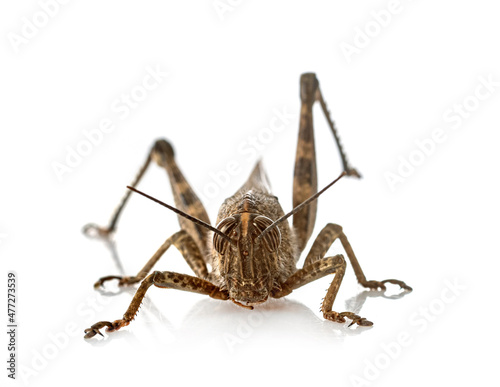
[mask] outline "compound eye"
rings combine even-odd
[[[224,219],[218,224],[216,228],[226,235],[230,237],[234,237],[233,233],[237,234],[237,230],[235,230],[237,223],[236,219],[233,217],[229,217]],[[227,250],[230,246],[230,242],[219,235],[214,233],[213,242],[213,247],[219,254],[224,255]]]
[[[281,240],[281,235],[280,231],[278,227],[274,227],[267,232],[262,238],[264,246],[271,252],[276,252],[280,246]],[[264,216],[258,216],[253,220],[253,224],[258,231],[258,236],[268,227],[274,222],[271,219]]]

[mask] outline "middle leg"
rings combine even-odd
[[[321,231],[318,235],[310,251],[305,260],[304,267],[314,262],[325,255],[328,250],[335,240],[340,239],[343,247],[353,267],[358,282],[364,287],[372,289],[386,289],[385,284],[390,283],[398,285],[404,290],[411,291],[411,287],[407,285],[402,281],[394,279],[389,279],[381,281],[367,280],[348,240],[342,229],[342,227],[336,224],[328,223]]]
[[[176,162],[173,148],[170,143],[165,140],[161,139],[155,142],[134,181],[129,185],[135,188],[139,183],[152,161],[167,171],[174,198],[176,208],[209,224],[210,222],[208,215],[202,203],[182,173]],[[106,238],[115,232],[119,218],[132,194],[132,190],[126,190],[124,195],[115,211],[114,211],[109,224],[107,227],[101,227],[92,223],[85,226],[83,230],[86,235],[98,235]],[[184,217],[178,216],[179,223],[182,229],[187,231],[195,241],[201,252],[207,248],[208,232],[205,228],[187,220]]]

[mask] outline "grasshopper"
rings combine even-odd
[[[145,162],[115,211],[107,228],[91,224],[84,227],[84,233],[108,238],[115,230],[119,216],[133,191],[155,201],[177,213],[181,230],[169,237],[135,276],[108,276],[100,278],[94,285],[97,289],[107,281],[117,279],[119,287],[140,283],[131,303],[122,318],[114,321],[100,321],[85,330],[85,339],[101,334],[100,329],[106,327],[108,331],[115,331],[127,325],[133,320],[148,289],[153,285],[160,288],[182,290],[203,294],[219,300],[229,300],[241,307],[250,309],[270,298],[280,298],[288,295],[294,290],[329,274],[335,274],[320,308],[324,318],[333,322],[344,323],[346,318],[351,320],[350,325],[370,326],[374,323],[351,312],[336,313],[332,308],[346,269],[346,262],[342,254],[325,257],[329,248],[335,240],[339,239],[353,267],[358,282],[366,288],[386,290],[385,283],[397,284],[405,291],[413,290],[402,281],[391,279],[381,281],[367,280],[348,240],[340,225],[329,223],[324,227],[316,238],[301,268],[297,268],[297,263],[313,231],[317,209],[317,198],[343,176],[361,177],[359,173],[349,164],[336,130],[320,91],[318,80],[314,73],[304,73],[300,79],[301,112],[293,182],[293,210],[285,214],[276,196],[272,195],[262,163],[258,162],[248,179],[236,193],[224,201],[219,210],[215,227],[211,226],[206,210],[178,167],[172,146],[164,139],[155,142]],[[341,175],[322,190],[318,192],[313,122],[313,104],[319,102],[332,132],[340,154],[344,170]],[[175,202],[173,207],[139,191],[135,188],[153,160],[167,171]],[[166,271],[155,271],[149,274],[156,263],[173,244],[179,250],[196,276]],[[293,228],[286,220],[293,215]],[[212,269],[209,273],[208,264]]]

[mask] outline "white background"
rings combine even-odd
[[[38,1],[2,2],[0,14],[3,35],[0,66],[1,129],[0,154],[2,185],[0,205],[1,273],[4,290],[8,269],[18,274],[18,369],[16,382],[34,385],[148,384],[201,383],[205,385],[253,384],[326,385],[478,385],[497,378],[493,354],[498,346],[496,295],[498,260],[498,174],[500,67],[498,10],[494,1],[401,1],[382,28],[377,20],[389,7],[389,1],[328,2],[324,1],[233,1],[229,11],[219,14],[211,1],[166,2],[90,1],[62,4],[45,20]],[[349,266],[333,310],[355,310],[376,324],[368,330],[323,321],[318,307],[331,278],[326,278],[293,293],[287,298],[250,311],[193,294],[151,288],[135,322],[104,339],[83,340],[83,330],[95,322],[120,318],[131,300],[134,289],[119,291],[113,282],[106,289],[119,295],[101,297],[91,286],[99,277],[111,274],[135,274],[167,236],[179,229],[175,215],[144,199],[133,196],[115,236],[118,263],[104,242],[83,237],[81,227],[90,221],[104,224],[157,138],[167,137],[175,146],[178,163],[199,195],[232,160],[239,171],[210,198],[203,198],[213,222],[220,203],[243,183],[258,157],[247,153],[249,137],[261,135],[278,110],[292,115],[289,123],[256,152],[264,161],[271,183],[286,211],[291,208],[292,174],[299,114],[298,82],[301,72],[316,72],[351,162],[364,175],[362,180],[344,179],[320,198],[316,234],[328,221],[342,224],[369,279],[399,278],[413,286],[414,292],[396,301],[371,292],[359,311],[364,294]],[[319,177],[321,187],[337,176],[342,167],[321,111],[316,106],[315,115]],[[64,163],[69,151],[85,140],[84,131],[95,130],[106,117],[115,122],[114,132],[104,134],[92,151],[58,179],[53,163]],[[169,73],[124,120],[110,106],[143,82],[149,66]],[[139,188],[168,202],[173,202],[165,172],[153,166]],[[391,189],[386,180],[387,172],[397,173],[401,162],[413,155],[420,164]],[[428,140],[437,127],[446,134],[428,156],[418,158],[416,141]],[[190,271],[174,248],[157,265],[160,270]],[[12,41],[34,17],[44,26],[16,46]],[[466,101],[471,110],[461,122],[449,112]],[[365,46],[347,57],[340,47],[356,44]],[[488,95],[479,84],[488,78],[496,84]],[[372,35],[363,41],[359,32],[368,28]],[[6,342],[0,360],[8,357]],[[5,381],[7,372],[2,366],[1,377]],[[335,245],[330,254],[342,251]]]

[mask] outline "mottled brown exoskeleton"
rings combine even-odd
[[[285,215],[277,197],[272,194],[264,171],[259,161],[248,179],[234,195],[224,201],[218,213],[216,228],[212,227],[204,207],[178,168],[171,145],[165,140],[156,141],[150,152],[146,161],[116,210],[108,227],[104,228],[92,224],[85,226],[84,231],[107,237],[115,231],[117,221],[132,191],[140,193],[178,213],[181,230],[168,238],[136,276],[106,276],[97,281],[95,287],[101,286],[108,280],[117,279],[120,286],[141,283],[129,307],[122,318],[113,322],[105,321],[98,322],[85,330],[85,339],[100,334],[100,328],[107,327],[107,331],[115,331],[127,325],[133,320],[148,289],[152,285],[162,288],[177,289],[204,294],[219,300],[230,300],[241,307],[250,308],[271,298],[282,298],[301,286],[330,274],[335,274],[321,307],[324,318],[336,322],[345,322],[346,317],[361,326],[370,326],[371,322],[351,312],[337,313],[331,309],[346,269],[346,262],[341,254],[325,257],[330,246],[336,239],[340,240],[360,284],[371,289],[385,289],[385,283],[390,282],[410,291],[410,287],[400,280],[371,281],[367,280],[349,243],[340,226],[335,224],[327,224],[316,238],[306,258],[302,268],[298,269],[296,265],[313,231],[317,208],[316,198],[343,175],[360,177],[357,171],[350,167],[323,99],[315,73],[306,73],[301,76],[300,83],[301,110],[293,189],[293,211]],[[320,103],[336,141],[342,161],[344,171],[340,177],[318,193],[312,109],[316,100]],[[152,160],[167,171],[173,192],[176,209],[134,189]],[[149,274],[155,264],[172,244],[179,250],[197,277],[165,271],[155,271]],[[286,219],[293,215],[293,228]],[[207,264],[213,268],[210,273],[207,268]]]

